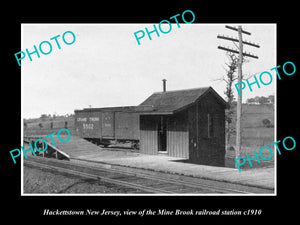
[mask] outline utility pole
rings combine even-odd
[[[259,48],[260,46],[257,44],[246,41],[243,41],[242,37],[242,33],[249,35],[251,35],[251,33],[246,31],[242,29],[242,26],[238,26],[238,28],[233,27],[229,26],[224,26],[227,28],[238,32],[238,39],[231,37],[218,35],[217,38],[228,40],[239,43],[238,50],[229,48],[221,47],[223,46],[218,46],[219,49],[239,54],[238,67],[238,82],[242,82],[243,77],[242,74],[242,70],[243,58],[244,56],[251,57],[257,59],[258,59],[258,56],[253,55],[249,53],[243,52],[243,44],[244,44]],[[237,104],[237,111],[236,132],[236,158],[239,158],[241,155],[241,142],[242,138],[241,126],[242,104],[242,91],[240,91],[240,95],[238,95]],[[239,84],[239,88],[241,88],[240,85],[242,84]]]
[[[238,93],[237,106],[237,112],[236,131],[236,158],[239,158],[241,155],[241,138],[242,134],[241,129],[241,124],[242,106],[242,92],[240,92],[240,96]],[[238,82],[242,82],[242,72],[243,54],[242,56],[243,51],[242,34],[242,27],[238,25],[239,46],[239,52],[238,71]],[[239,84],[239,88],[241,88],[241,84]]]

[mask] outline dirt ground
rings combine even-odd
[[[41,170],[36,168],[24,166],[24,174],[23,179],[24,189],[24,194],[32,193],[35,194],[55,194],[82,193],[86,194],[91,193],[107,194],[120,193],[138,193],[134,189],[116,186],[116,185],[90,179],[85,179],[69,175],[65,176],[51,171]]]

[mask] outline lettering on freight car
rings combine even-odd
[[[99,117],[90,117],[89,120],[90,121],[92,122],[99,121]]]
[[[94,125],[95,124],[89,124],[83,123],[83,129],[93,129]]]
[[[86,122],[87,120],[87,118],[77,118],[77,122]]]

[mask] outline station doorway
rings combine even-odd
[[[161,116],[158,125],[158,152],[166,153],[167,151],[167,125],[165,116]]]

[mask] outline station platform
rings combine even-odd
[[[101,149],[99,152],[92,154],[78,156],[79,159],[116,165],[128,167],[175,174],[201,178],[238,184],[249,186],[258,187],[274,190],[274,168],[256,168],[238,171],[238,169],[233,168],[209,166],[189,163],[185,162],[187,160],[178,158],[160,155],[147,155],[123,151]]]

